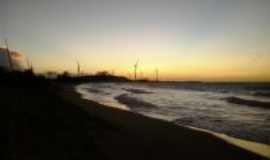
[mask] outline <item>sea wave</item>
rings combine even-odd
[[[266,97],[270,98],[270,92],[256,92],[252,95],[262,97]]]
[[[250,100],[237,97],[232,97],[234,96],[225,98],[226,101],[230,103],[244,105],[254,107],[260,107],[270,109],[270,102],[265,102],[254,100]]]
[[[110,95],[110,93],[105,92],[101,90],[97,89],[88,88],[87,90],[90,92],[103,95]]]
[[[118,102],[123,104],[127,106],[131,109],[136,109],[140,108],[149,109],[157,108],[157,106],[151,103],[145,102],[136,98],[131,97],[127,94],[122,94],[114,98],[118,101]]]
[[[152,94],[153,92],[148,91],[141,89],[125,88],[123,88],[124,90],[135,94]]]

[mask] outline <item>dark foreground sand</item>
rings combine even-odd
[[[0,105],[2,109],[1,117],[4,117],[3,121],[8,125],[1,134],[1,140],[4,145],[3,159],[25,159],[30,160],[45,159],[56,160],[69,159],[126,159],[157,159],[215,159],[223,160],[237,159],[250,160],[267,159],[229,144],[224,141],[209,134],[180,127],[164,121],[148,118],[137,114],[100,105],[91,101],[81,100],[79,95],[73,91],[71,86],[60,87],[56,85],[38,88],[20,87],[14,87],[2,85],[0,94],[1,98]]]

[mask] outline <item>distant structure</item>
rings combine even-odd
[[[28,58],[26,58],[27,69],[31,71],[33,71],[33,66],[31,62],[30,62]]]
[[[81,69],[80,64],[77,60],[77,74],[79,77],[81,73]]]
[[[10,50],[8,40],[6,39],[4,39],[0,45],[4,47],[0,47],[0,67],[6,69],[4,70],[15,71],[23,71],[25,68],[26,70],[24,62],[26,60],[24,55],[22,53],[12,50]],[[28,61],[28,66],[30,66],[29,63]],[[27,65],[27,60],[26,63]]]
[[[136,82],[137,78],[137,72],[139,60],[137,60],[134,66],[134,79]]]
[[[9,69],[12,70],[13,70],[14,66],[13,68],[13,63],[11,55],[8,44],[8,40],[6,38],[4,42],[5,42],[7,57],[8,57]]]
[[[7,70],[12,71],[17,70],[21,70],[23,69],[19,61],[23,60],[22,59],[22,54],[18,52],[14,51],[11,51],[9,48],[8,40],[6,39],[0,42],[3,42],[3,47],[0,47],[0,67],[2,67],[6,69]]]

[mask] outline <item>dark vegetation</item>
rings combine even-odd
[[[129,81],[126,77],[120,76],[116,76],[112,75],[105,71],[101,71],[103,72],[99,72],[94,75],[76,76],[71,76],[68,72],[64,72],[64,73],[57,76],[56,81],[61,82],[70,83],[74,83],[91,82],[125,82]]]
[[[127,82],[130,80],[125,77],[121,76],[116,76],[112,75],[105,71],[99,72],[94,75],[84,75],[72,76],[70,73],[66,72],[59,74],[54,78],[53,79],[47,78],[43,75],[38,75],[33,73],[31,69],[23,71],[14,71],[10,72],[3,68],[0,68],[0,78],[1,82],[3,82],[8,83],[13,85],[22,84],[34,87],[38,87],[35,85],[43,85],[46,83],[51,82],[72,83],[94,82]]]
[[[44,76],[40,76],[36,75],[31,71],[33,70],[26,70],[22,72],[20,71],[13,71],[11,72],[6,70],[2,68],[0,68],[0,77],[1,85],[7,85],[16,87],[17,86],[22,86],[22,85],[30,87],[35,87],[44,85],[46,83],[46,79]]]
[[[9,72],[2,69],[0,72],[0,92],[1,122],[3,123],[0,134],[2,147],[0,160],[33,160],[42,159],[46,160],[51,159],[74,159],[78,160],[83,159],[105,159],[105,155],[98,150],[94,142],[93,138],[96,133],[104,127],[109,128],[106,122],[100,119],[91,117],[85,112],[79,108],[63,100],[58,94],[62,84],[55,85],[57,84],[53,81],[48,80],[42,76],[34,75],[32,71],[18,72]]]

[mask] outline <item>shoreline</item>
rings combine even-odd
[[[146,100],[139,100],[132,98],[127,94],[123,92],[115,95],[113,93],[112,96],[106,98],[112,98],[109,100],[99,100],[99,98],[95,99],[95,95],[91,95],[97,93],[97,94],[102,93],[105,97],[110,94],[102,89],[89,87],[90,88],[84,87],[85,83],[81,84],[83,85],[76,85],[74,88],[77,93],[79,93],[81,98],[87,100],[93,101],[99,104],[106,105],[104,106],[111,107],[126,110],[132,112],[138,113],[144,116],[156,119],[159,119],[167,121],[174,123],[179,126],[190,128],[213,134],[224,139],[223,137],[226,137],[225,140],[229,139],[230,143],[234,142],[232,139],[235,139],[235,141],[243,141],[249,145],[245,146],[241,145],[240,146],[245,148],[246,149],[251,150],[264,155],[270,158],[270,143],[266,143],[269,141],[261,141],[255,138],[257,138],[258,137],[253,137],[253,139],[246,139],[242,137],[239,134],[238,136],[227,134],[226,132],[222,132],[215,130],[208,129],[200,127],[193,125],[185,125],[177,123],[178,118],[182,119],[178,117],[169,117],[171,118],[165,117],[165,118],[161,115],[155,116],[157,115],[146,114],[139,112],[136,111],[137,108],[143,108],[158,109],[158,105],[154,102],[150,102]],[[153,93],[153,91],[149,91],[146,87],[146,89],[131,89],[128,87],[118,86],[124,90],[129,91],[133,93],[138,94],[145,93],[143,94]],[[265,150],[268,149],[269,153],[262,152],[261,150]],[[235,142],[235,145],[239,146],[238,142]],[[256,148],[253,147],[255,144]],[[247,106],[242,106],[245,107]]]
[[[145,150],[151,150],[150,155],[155,156],[152,150],[157,150],[148,147],[152,146],[151,142],[158,146],[164,149],[157,153],[165,152],[173,157],[182,153],[187,158],[202,158],[202,157],[210,159],[218,158],[231,159],[267,159],[266,155],[269,159],[269,154],[262,154],[258,155],[253,153],[254,150],[251,151],[238,147],[240,145],[233,144],[223,138],[213,134],[184,127],[162,120],[148,117],[132,112],[118,109],[111,107],[105,106],[89,100],[82,99],[80,94],[75,91],[74,86],[65,86],[63,91],[59,95],[67,101],[79,106],[91,116],[102,119],[121,130],[120,134],[127,134],[126,133],[130,134],[124,143],[129,147],[134,145],[134,143],[139,146],[143,145],[149,146],[142,149],[141,152],[137,158],[144,158]],[[123,142],[118,142],[115,138],[120,138],[119,135],[110,136],[106,137],[111,143],[103,142],[98,142],[101,148],[108,148],[104,151],[109,153],[110,157],[121,156],[121,153],[109,150],[108,146],[114,147],[114,145],[121,146]],[[128,139],[139,136],[140,142],[134,142]],[[122,157],[125,159],[127,155],[123,153]],[[121,148],[120,146],[119,150],[126,150],[126,148]],[[134,153],[131,151],[124,151],[127,152],[131,152],[128,154]],[[154,158],[161,158],[158,156]],[[175,149],[179,147],[179,150]],[[195,154],[201,154],[199,156]]]

